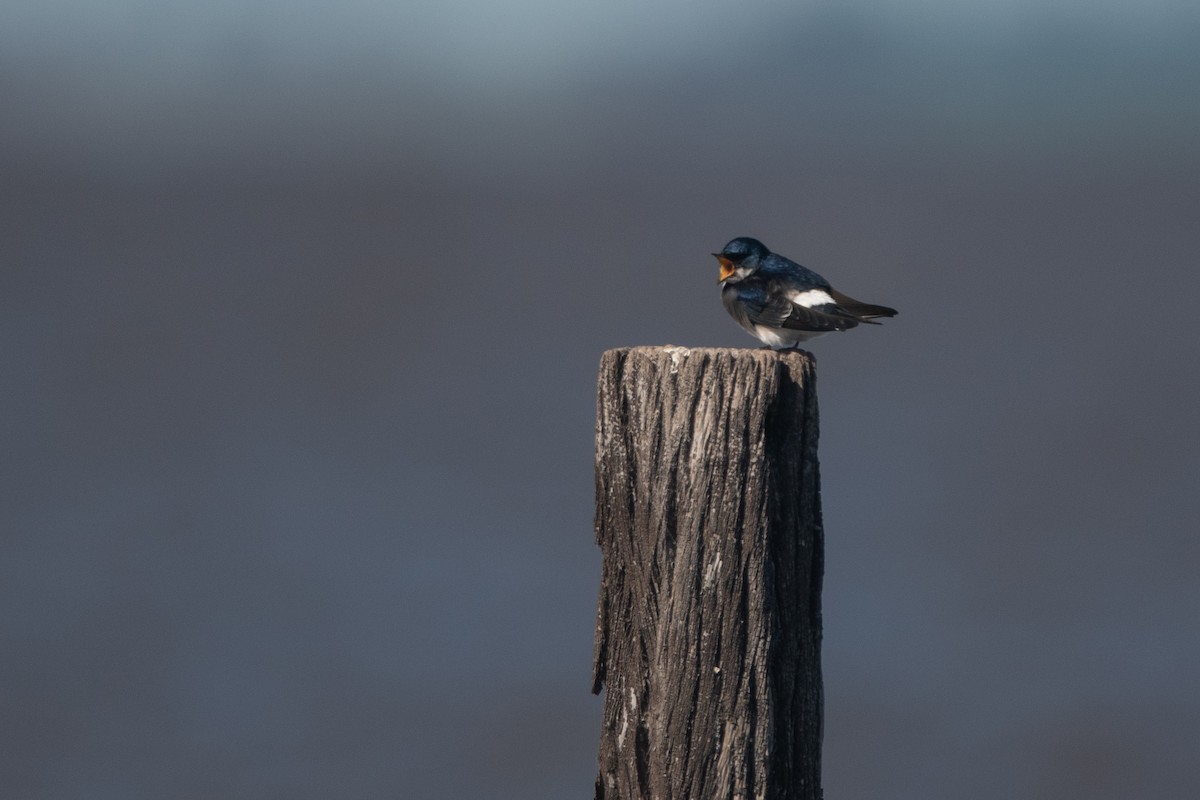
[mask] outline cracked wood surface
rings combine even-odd
[[[823,550],[817,454],[818,420],[813,357],[804,351],[640,347],[606,351],[600,363],[596,439],[596,534],[603,558],[594,655],[593,692],[605,692],[596,794],[597,800],[696,800],[750,798],[819,800],[822,711],[820,600]]]

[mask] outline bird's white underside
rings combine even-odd
[[[783,328],[772,328],[755,324],[753,328],[753,334],[761,341],[770,347],[777,349],[785,349],[805,341],[824,335],[826,331],[806,331]]]

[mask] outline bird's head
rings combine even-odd
[[[759,240],[747,237],[738,237],[727,243],[721,252],[712,254],[718,259],[720,266],[719,281],[732,283],[742,280],[758,269],[760,261],[771,253]]]

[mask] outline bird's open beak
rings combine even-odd
[[[714,253],[713,255],[717,258],[720,264],[719,282],[723,282],[733,275],[735,271],[735,268],[731,261],[719,254]]]

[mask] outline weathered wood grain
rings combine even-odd
[[[601,357],[596,430],[596,534],[603,561],[594,655],[593,692],[605,691],[596,798],[607,800],[709,800],[715,798],[819,799],[822,710],[820,600],[823,552],[817,453],[818,420],[813,356],[805,352],[657,347],[609,350]]]

